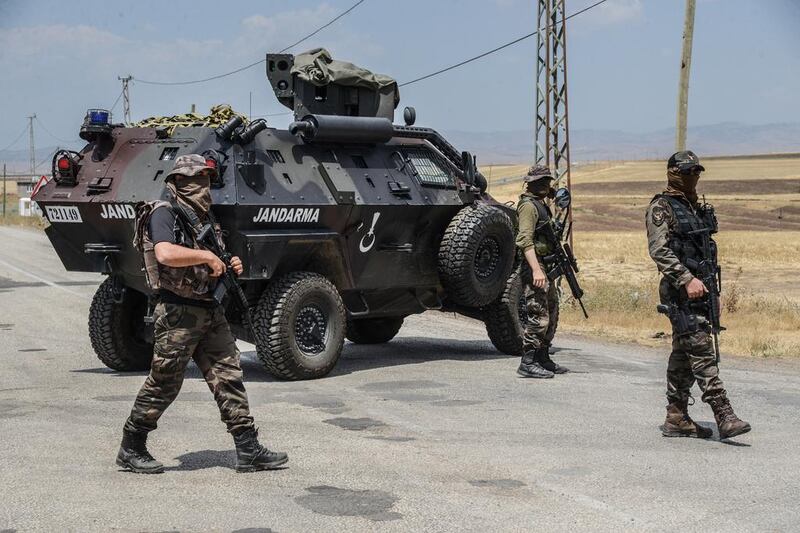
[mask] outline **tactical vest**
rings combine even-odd
[[[666,200],[671,207],[675,223],[670,228],[667,245],[676,255],[681,263],[690,269],[686,263],[699,263],[703,258],[700,245],[701,235],[690,233],[698,230],[711,229],[711,233],[715,233],[717,226],[716,220],[712,212],[701,207],[696,211],[688,206],[685,202],[671,195],[658,194],[651,200],[651,204],[660,199]],[[717,249],[716,244],[710,237],[714,263],[717,259]],[[696,271],[691,273],[697,275]]]
[[[142,202],[136,206],[136,219],[133,246],[143,254],[144,269],[148,286],[154,292],[164,289],[183,298],[199,300],[212,300],[211,292],[217,281],[210,276],[210,268],[206,265],[196,265],[188,267],[170,267],[157,262],[154,246],[149,231],[149,224],[151,216],[155,209],[165,207],[175,212],[171,203],[164,201]],[[197,242],[194,234],[179,214],[176,213],[175,224],[173,229],[176,243],[190,248],[203,249]]]
[[[524,201],[532,204],[536,210],[538,215],[537,223],[534,232],[534,248],[536,255],[540,258],[554,254],[552,247],[543,236],[540,230],[547,225],[552,223],[552,213],[548,206],[543,202],[530,196],[525,195],[520,198],[520,206]]]

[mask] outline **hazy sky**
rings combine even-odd
[[[74,140],[87,107],[111,107],[121,90],[116,76],[130,74],[143,80],[181,80],[208,77],[258,60],[268,51],[277,51],[351,6],[355,0],[154,1],[119,2],[104,0],[0,0],[0,150],[25,129],[26,116],[35,112],[49,132],[38,129],[39,146],[58,143],[52,136]],[[571,128],[652,131],[673,126],[684,0],[613,0],[568,22]],[[690,109],[690,126],[733,121],[756,124],[800,121],[800,0],[698,0]],[[367,0],[353,12],[292,51],[325,45],[335,56],[406,81],[484,51],[535,29],[535,1],[523,0]],[[535,39],[530,39],[487,58],[401,90],[401,105],[416,106],[419,124],[443,130],[492,131],[531,128],[534,100]],[[247,113],[251,90],[254,116],[282,111],[267,83],[262,65],[220,80],[197,85],[161,87],[134,82],[131,88],[133,119],[186,112],[194,102],[203,113],[215,103],[229,103]],[[567,0],[568,13],[587,6],[592,0]],[[283,127],[289,118],[276,116],[271,123]],[[13,147],[25,148],[26,136]],[[114,112],[121,121],[121,102]]]

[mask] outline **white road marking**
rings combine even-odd
[[[89,300],[89,297],[76,291],[71,290],[58,284],[57,283],[46,279],[19,268],[1,259],[0,260],[0,264],[11,270],[35,280],[68,293],[81,298]]]

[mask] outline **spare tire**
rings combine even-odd
[[[438,257],[438,268],[440,279],[447,293],[448,298],[457,304],[472,307],[480,307],[490,303],[500,294],[513,267],[515,251],[514,231],[510,218],[499,208],[479,203],[464,208],[456,214],[446,229],[440,245]]]

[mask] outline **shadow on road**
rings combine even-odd
[[[442,338],[416,337],[401,337],[385,344],[361,345],[346,342],[337,365],[329,375],[333,377],[379,368],[420,363],[430,361],[479,361],[499,359],[517,359],[517,356],[508,356],[497,351],[489,341],[477,340],[457,340]],[[267,371],[254,351],[242,352],[241,365],[245,375],[245,381],[258,382],[279,381]],[[116,377],[135,376],[147,377],[148,372],[122,372],[103,367],[74,369],[70,372],[107,375]],[[190,362],[185,373],[185,379],[203,379],[195,365]],[[562,350],[556,347],[555,351]]]
[[[236,455],[234,449],[228,450],[204,450],[183,454],[175,458],[180,463],[176,466],[165,467],[165,471],[192,471],[218,467],[233,469],[236,462]]]
[[[515,359],[517,356],[508,356],[497,351],[488,341],[474,340],[469,341],[426,337],[401,337],[385,344],[359,345],[347,342],[344,347],[339,361],[329,376],[339,376],[373,369],[433,361],[479,361],[495,359]],[[246,381],[263,382],[276,381],[274,377],[268,373],[254,352],[243,352],[242,365]]]
[[[211,468],[220,467],[234,470],[236,462],[236,452],[231,448],[230,450],[204,450],[183,454],[175,458],[180,463],[176,466],[165,467],[165,471],[193,471]],[[282,470],[289,467],[283,467],[272,470]]]

